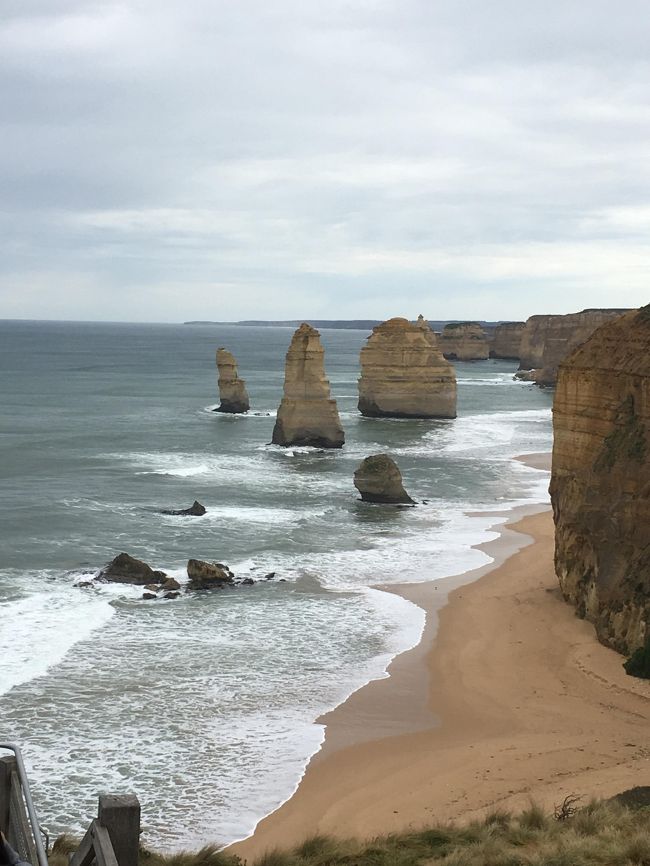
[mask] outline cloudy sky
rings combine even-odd
[[[637,306],[650,301],[650,17],[646,0],[287,0],[0,0],[0,317],[158,321],[257,318],[379,318],[422,313],[431,318],[519,319],[542,312],[568,313],[589,306]]]

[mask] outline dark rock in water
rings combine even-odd
[[[194,590],[205,589],[220,588],[233,582],[233,575],[231,571],[220,564],[191,559],[187,563],[187,571],[189,579],[188,589]]]
[[[164,599],[175,599],[179,597],[180,596],[180,592],[176,591],[168,591],[170,592],[165,592],[163,596]]]
[[[241,581],[242,585],[251,585],[255,584],[255,580],[253,578],[247,577],[249,578],[246,578]]]
[[[160,589],[164,591],[173,591],[180,590],[181,586],[174,578],[168,577],[161,585]]]
[[[181,510],[163,510],[161,513],[174,516],[202,516],[206,514],[206,508],[196,500],[189,508]]]
[[[142,596],[143,601],[144,600],[152,600],[157,598],[157,594],[149,592],[144,592]]]
[[[408,495],[403,486],[401,474],[395,461],[386,454],[371,455],[364,460],[354,474],[354,485],[359,490],[362,500],[373,503],[396,504],[415,504],[413,499]]]
[[[153,584],[149,584],[145,585],[144,589],[149,592],[152,592],[157,593],[161,587],[159,585],[155,584],[151,583]]]
[[[264,577],[265,580],[271,580],[276,577],[276,572],[273,572],[266,574]]]
[[[161,582],[167,577],[163,571],[155,571],[146,563],[133,557],[126,553],[120,553],[98,573],[97,579],[104,582],[117,582],[138,585],[156,584]]]

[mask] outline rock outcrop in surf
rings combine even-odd
[[[325,378],[324,363],[324,353],[319,332],[306,322],[295,331],[286,355],[284,389],[272,436],[272,443],[284,446],[311,446],[321,448],[339,448],[344,444],[345,438],[336,403],[331,397],[329,381]]]
[[[602,326],[560,366],[553,412],[554,438],[552,476],[550,490],[556,528],[555,543],[555,565],[563,595],[581,615],[594,623],[600,641],[622,653],[629,654],[639,650],[650,640],[650,305],[638,311],[633,311]]]
[[[220,399],[220,405],[215,411],[232,414],[246,413],[250,407],[249,397],[245,385],[245,380],[238,377],[237,364],[233,355],[226,348],[218,348],[216,355],[216,361],[219,375],[218,380]]]
[[[392,318],[375,327],[360,355],[361,373],[359,381],[359,410],[363,416],[377,417],[456,418],[456,380],[454,366],[443,358],[436,337],[421,315],[415,324],[404,318]]]
[[[159,584],[163,582],[167,576],[164,572],[152,569],[146,562],[135,558],[123,551],[101,569],[97,576],[97,580],[101,582],[116,582],[136,585]]]
[[[362,500],[373,503],[392,504],[416,504],[404,488],[401,473],[395,461],[388,454],[376,454],[364,459],[354,474],[354,485],[360,493]]]

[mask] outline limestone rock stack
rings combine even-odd
[[[363,415],[373,417],[456,418],[456,381],[454,367],[442,357],[435,335],[421,315],[416,323],[410,323],[406,318],[393,318],[375,327],[360,355],[361,371],[358,408]]]
[[[578,313],[563,315],[538,315],[530,317],[526,322],[522,335],[520,353],[520,370],[534,370],[535,374],[532,378],[537,384],[548,386],[555,384],[559,365],[573,350],[582,344],[603,324],[622,315],[627,310],[621,309],[588,309]]]
[[[620,652],[631,653],[645,645],[650,629],[650,305],[603,325],[560,366],[554,405],[554,440],[551,494],[556,530],[555,565],[564,598],[575,605],[580,615],[594,622],[599,640]]]
[[[493,338],[490,344],[490,357],[500,359],[510,359],[519,360],[520,356],[521,344],[522,337],[525,326],[525,322],[505,322],[496,326]]]
[[[216,411],[227,413],[240,413],[247,412],[250,407],[249,399],[244,380],[238,377],[237,366],[234,356],[224,348],[218,348],[216,357],[216,361],[219,373],[218,383],[220,398],[220,405]]]
[[[407,493],[403,486],[401,473],[395,461],[388,454],[379,454],[370,456],[364,459],[354,474],[354,485],[360,493],[362,500],[374,503],[397,504],[415,504],[413,499]]]
[[[345,439],[335,400],[331,398],[329,383],[324,374],[324,352],[318,331],[308,324],[304,323],[295,331],[286,356],[284,391],[273,432],[272,443],[282,445],[313,446],[323,448],[341,448]]]
[[[478,323],[466,322],[447,324],[444,328],[440,340],[440,347],[445,358],[451,360],[463,361],[486,360],[489,356],[489,343],[488,338],[482,327]]]

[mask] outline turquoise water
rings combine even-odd
[[[515,364],[501,361],[458,364],[459,418],[440,422],[360,418],[356,410],[357,356],[368,332],[323,331],[326,367],[348,440],[340,453],[268,445],[281,394],[284,357],[292,331],[284,328],[0,322],[0,379],[3,409],[0,418],[0,603],[1,607],[0,736],[19,740],[25,746],[42,821],[53,832],[83,827],[94,813],[97,791],[136,791],[142,802],[146,842],[167,848],[238,839],[291,793],[323,733],[313,720],[371,678],[382,676],[390,657],[418,641],[423,613],[403,599],[369,588],[376,583],[440,578],[488,561],[470,545],[487,539],[492,518],[466,515],[546,498],[547,476],[511,460],[517,454],[551,448],[550,394],[511,379]],[[225,561],[240,576],[260,577],[275,570],[277,581],[171,602],[143,602],[137,589],[118,586],[78,586],[122,549],[184,580],[188,557]],[[408,492],[423,504],[414,509],[380,508],[359,502],[351,475],[364,456],[388,450],[399,463]],[[234,352],[251,397],[251,414],[231,418],[211,411],[218,402],[214,353],[219,345]],[[200,519],[163,516],[160,509],[187,507],[196,497],[209,511]]]

